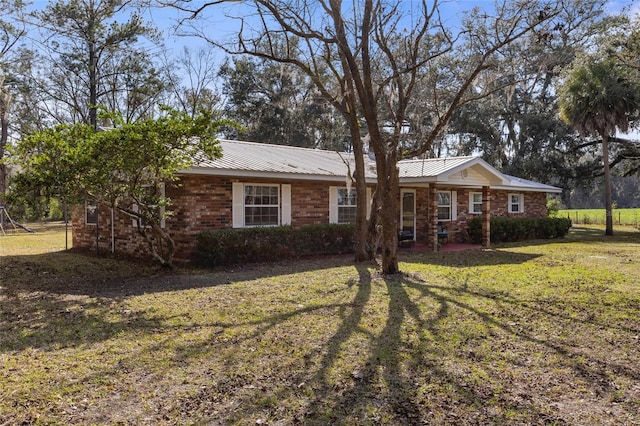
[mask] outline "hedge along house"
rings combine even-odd
[[[203,161],[190,169],[181,171],[178,182],[165,185],[163,195],[171,199],[171,213],[161,225],[172,234],[177,246],[175,261],[190,261],[196,256],[196,236],[200,231],[230,228],[288,225],[295,226],[323,223],[346,223],[354,221],[357,202],[354,188],[350,188],[348,175],[354,168],[353,154],[269,144],[221,140],[223,157],[213,161]],[[446,232],[448,241],[468,242],[467,221],[479,215],[483,217],[483,245],[489,246],[489,220],[491,216],[545,217],[547,194],[561,192],[559,188],[504,175],[478,157],[457,157],[441,159],[405,160],[399,162],[401,208],[399,222],[404,237],[437,251],[442,233]],[[98,243],[100,249],[142,257],[149,251],[146,244],[136,231],[135,221],[125,214],[102,207],[96,211],[89,206],[76,206],[72,218],[74,247],[95,248]],[[375,163],[366,157],[367,204],[369,206],[376,182]]]

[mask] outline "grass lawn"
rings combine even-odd
[[[602,228],[575,228],[562,240],[502,245],[489,250],[443,253],[401,252],[402,277],[381,277],[371,264],[353,264],[350,257],[331,257],[209,271],[159,272],[155,267],[63,251],[65,238],[61,229],[43,229],[39,234],[0,235],[0,424],[248,424],[338,424],[349,425],[384,424],[485,425],[489,424],[640,425],[640,231],[616,227],[616,236],[604,238]]]
[[[573,210],[559,210],[556,215],[558,217],[570,217],[574,224],[605,224],[606,220],[606,213],[605,209],[575,209]],[[612,211],[612,217],[615,231],[615,225],[626,225],[638,227],[640,224],[640,208],[626,208],[620,209],[614,208]]]

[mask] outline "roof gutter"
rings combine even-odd
[[[286,180],[330,181],[331,182],[339,182],[344,183],[346,178],[346,174],[341,176],[337,175],[308,174],[300,173],[286,173],[271,171],[253,171],[237,169],[216,169],[204,167],[195,167],[188,169],[180,170],[177,175],[197,175],[216,176],[242,178],[254,178]],[[367,184],[374,184],[377,182],[375,177],[368,176],[365,180]]]

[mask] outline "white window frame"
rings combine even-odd
[[[96,204],[90,203],[87,201],[85,201],[85,225],[90,226],[96,226],[98,222],[99,218],[99,206]],[[95,216],[95,222],[90,222],[89,219],[89,210],[91,209],[95,211],[96,218]]]
[[[166,225],[165,220],[165,207],[161,206],[159,210],[159,214],[161,219],[160,222],[160,227],[164,229]],[[159,184],[160,194],[160,198],[163,199],[165,198],[165,187],[164,183]],[[132,220],[132,226],[137,228],[138,217],[134,217]],[[133,204],[132,209],[134,212],[138,212],[138,208],[139,208],[137,204]],[[145,185],[145,187],[150,187],[154,185]],[[144,227],[148,227],[148,225],[144,223]],[[149,206],[152,207],[154,206]]]
[[[330,186],[329,189],[329,222],[337,224],[339,216],[338,209],[339,211],[338,198],[338,189],[347,189],[346,186]],[[372,193],[371,188],[367,187],[366,192],[367,214],[367,218],[371,217],[370,216],[371,194]],[[357,189],[353,188],[350,190],[354,191]],[[357,199],[355,205],[357,208]]]
[[[403,221],[404,217],[404,194],[409,193],[413,194],[413,212],[412,210],[413,218],[413,225],[412,223],[414,240],[416,240],[417,228],[416,193],[416,189],[401,189],[400,204],[400,230],[403,231],[403,227],[404,223]]]
[[[345,187],[343,188],[338,188],[337,191],[338,198],[337,201],[337,223],[344,224],[355,223],[357,215],[357,196],[356,189],[354,188],[349,189]],[[353,220],[346,221],[340,220],[341,216],[341,211],[344,211],[347,210],[350,212],[348,216],[353,218]],[[354,203],[351,202],[353,197]],[[341,196],[341,192],[345,193]],[[343,200],[342,203],[339,201]]]
[[[281,201],[281,194],[280,185],[276,184],[268,184],[264,183],[256,184],[247,184],[249,183],[243,185],[243,211],[244,227],[268,227],[279,226],[281,222],[280,218],[281,212],[280,199]],[[275,188],[277,193],[277,199],[275,204],[247,204],[246,201],[247,193],[246,195],[247,188],[253,188],[251,187],[259,188]],[[276,208],[276,223],[269,223],[265,224],[261,223],[248,225],[246,222],[247,208],[254,208],[256,207],[260,208],[263,207],[272,208]]]
[[[447,190],[445,191],[439,190],[436,191],[436,196],[438,200],[438,209],[441,207],[449,207],[449,216],[447,219],[443,218],[440,218],[438,213],[438,221],[444,222],[453,221],[457,220],[457,191],[453,190]],[[439,204],[439,193],[448,193],[449,195],[450,205]]]
[[[479,215],[482,214],[482,208],[483,204],[482,199],[482,192],[470,192],[469,195],[469,214],[475,215]],[[475,201],[474,197],[475,195],[479,195],[480,196],[480,200],[479,202]],[[480,207],[480,211],[475,211],[474,207],[479,205]]]
[[[519,214],[525,213],[524,212],[524,194],[522,193],[509,193],[508,196],[508,213]],[[518,210],[516,211],[513,210],[513,206],[517,204],[513,202],[512,197],[517,195],[518,199],[517,206],[518,204]]]
[[[232,182],[232,228],[267,227],[286,225],[291,225],[292,210],[291,201],[291,185],[287,184],[250,182]],[[245,187],[249,186],[266,186],[278,188],[278,224],[262,225],[246,225],[245,214]]]

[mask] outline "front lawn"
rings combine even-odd
[[[602,229],[573,228],[566,239],[504,245],[488,250],[442,253],[402,252],[402,277],[381,277],[371,264],[354,265],[348,255],[210,271],[183,271],[169,275],[146,265],[53,250],[48,242],[37,250],[39,239],[59,238],[61,249],[65,239],[60,230],[0,237],[0,424],[279,424],[394,424],[482,425],[491,424],[640,425],[640,231],[616,227],[616,236],[604,238]]]

